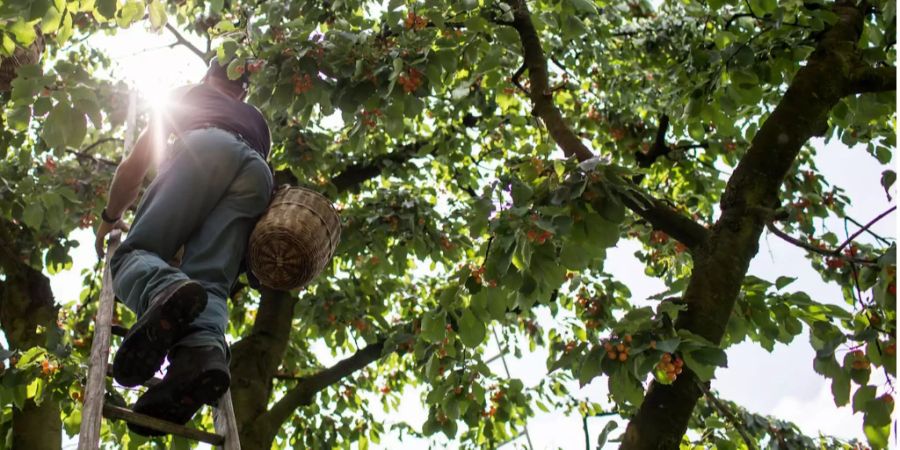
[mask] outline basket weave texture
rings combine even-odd
[[[267,211],[256,225],[251,235],[249,245],[249,265],[252,272],[264,286],[279,290],[290,290],[306,286],[321,272],[330,261],[340,240],[341,226],[340,219],[331,202],[319,193],[305,188],[284,186],[277,191]]]
[[[17,46],[13,54],[8,57],[4,57],[0,58],[0,92],[11,91],[11,82],[15,79],[19,67],[39,63],[44,47],[44,36],[37,30],[37,36],[35,40],[29,47],[25,48]]]

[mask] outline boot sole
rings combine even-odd
[[[145,312],[129,332],[116,353],[113,364],[113,375],[116,382],[123,386],[137,386],[148,380],[159,370],[171,346],[186,334],[192,321],[205,309],[207,301],[205,289],[198,282],[188,281],[172,292],[168,298],[157,303]]]
[[[135,405],[134,412],[146,415],[180,425],[186,424],[200,408],[204,404],[212,405],[225,393],[230,384],[230,376],[226,371],[219,369],[209,369],[188,382],[173,379],[150,388],[140,398]],[[132,432],[144,436],[161,436],[165,433],[152,429],[129,423],[128,427]]]

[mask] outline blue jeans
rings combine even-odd
[[[167,160],[141,200],[130,232],[110,261],[115,295],[140,317],[147,308],[150,299],[174,282],[191,278],[203,285],[208,294],[208,305],[192,324],[191,333],[178,342],[176,346],[216,346],[228,353],[224,335],[228,320],[227,298],[231,287],[238,275],[249,237],[258,218],[267,208],[273,188],[273,177],[263,157],[231,134],[219,129],[207,128],[188,132],[170,148]],[[184,251],[180,267],[173,267],[169,263],[183,245]]]

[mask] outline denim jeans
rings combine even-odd
[[[273,177],[263,157],[230,133],[214,128],[190,131],[168,149],[170,154],[139,204],[131,230],[111,260],[114,293],[139,317],[147,309],[150,299],[169,285],[180,280],[191,279],[200,283],[208,293],[207,307],[192,323],[191,332],[175,345],[189,347],[216,346],[228,353],[224,335],[228,320],[227,298],[231,287],[238,275],[249,237],[258,218],[267,208],[273,188]],[[183,245],[184,251],[180,267],[168,264]]]

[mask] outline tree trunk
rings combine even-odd
[[[232,348],[231,370],[232,380],[231,389],[241,442],[245,448],[269,448],[255,445],[265,440],[254,422],[267,411],[272,389],[272,379],[282,359],[288,344],[293,316],[293,308],[297,301],[296,297],[284,292],[262,289],[260,304],[251,333],[236,343]]]
[[[841,1],[832,9],[839,17],[839,21],[823,35],[807,64],[798,71],[784,97],[753,139],[751,146],[729,181],[721,201],[722,216],[713,227],[709,240],[694,250],[694,268],[684,299],[689,308],[679,316],[676,327],[691,331],[717,344],[721,341],[751,260],[757,253],[759,240],[765,224],[778,204],[781,185],[802,147],[810,138],[826,131],[828,114],[841,98],[849,93],[853,73],[857,68],[856,44],[862,31],[863,13],[852,4]],[[701,392],[695,375],[686,370],[672,385],[652,384],[639,411],[629,424],[621,448],[626,449],[677,449]]]
[[[52,401],[48,398],[39,407],[31,400],[26,402],[23,410],[13,409],[12,448],[17,449],[40,450],[59,450],[62,446],[62,425],[59,406],[57,402]]]
[[[27,263],[25,258],[11,246],[31,239],[20,228],[4,220],[0,224],[0,266],[6,278],[0,284],[0,322],[10,348],[24,351],[32,347],[45,345],[46,333],[59,331],[56,322],[58,311],[48,278]],[[61,448],[62,431],[59,404],[48,396],[39,406],[29,399],[22,410],[13,407],[13,449],[56,450]],[[14,248],[37,248],[36,246],[22,245]]]

